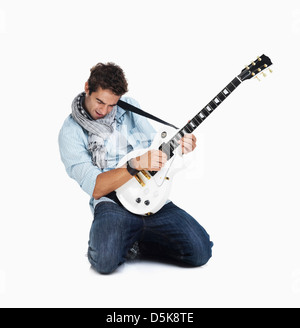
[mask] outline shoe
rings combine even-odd
[[[129,260],[133,260],[138,258],[140,254],[139,243],[137,242],[135,242],[129,250],[126,257]]]

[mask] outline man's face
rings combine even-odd
[[[120,98],[120,96],[115,95],[113,92],[107,89],[103,89],[99,87],[96,92],[92,92],[91,96],[89,93],[88,86],[86,82],[85,89],[86,94],[85,101],[85,107],[94,120],[97,120],[104,117],[106,115],[112,110],[114,106],[116,106]]]

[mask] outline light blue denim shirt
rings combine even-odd
[[[92,196],[94,191],[97,175],[115,168],[123,156],[133,150],[150,147],[156,132],[146,118],[131,112],[126,111],[117,106],[116,118],[116,126],[115,130],[105,142],[106,150],[107,168],[102,170],[93,165],[91,155],[88,149],[88,133],[69,115],[64,122],[59,134],[59,146],[61,158],[67,173],[72,179],[76,180],[82,189],[91,197],[90,204],[92,212],[97,204],[101,201],[113,201],[105,196],[96,201]],[[127,97],[121,97],[122,100],[140,108],[139,104],[134,99]]]

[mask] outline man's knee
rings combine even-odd
[[[88,253],[88,257],[89,261],[92,266],[98,273],[105,274],[110,274],[114,272],[122,262],[120,261],[119,257],[115,257],[110,254],[106,253],[107,254],[102,254],[98,252],[90,247],[89,248]]]
[[[202,266],[206,264],[212,256],[212,250],[213,244],[214,243],[209,240],[209,236],[207,236],[207,238],[202,239],[196,242],[192,245],[191,250],[187,257],[186,258],[186,262],[190,265],[194,267]]]

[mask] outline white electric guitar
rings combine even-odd
[[[165,128],[156,135],[153,142],[149,148],[141,149],[131,152],[122,158],[117,167],[123,166],[129,160],[143,154],[151,149],[158,149],[167,154],[168,160],[159,172],[142,170],[131,179],[116,190],[116,194],[119,200],[126,209],[131,212],[140,215],[150,215],[160,210],[168,200],[174,175],[183,165],[181,150],[178,141],[186,134],[191,133],[220,105],[243,81],[255,77],[259,79],[257,75],[260,73],[266,76],[264,70],[273,64],[269,57],[262,55],[241,71],[241,73],[236,77],[219,93],[196,115],[181,129],[174,133],[174,128],[172,130]]]

